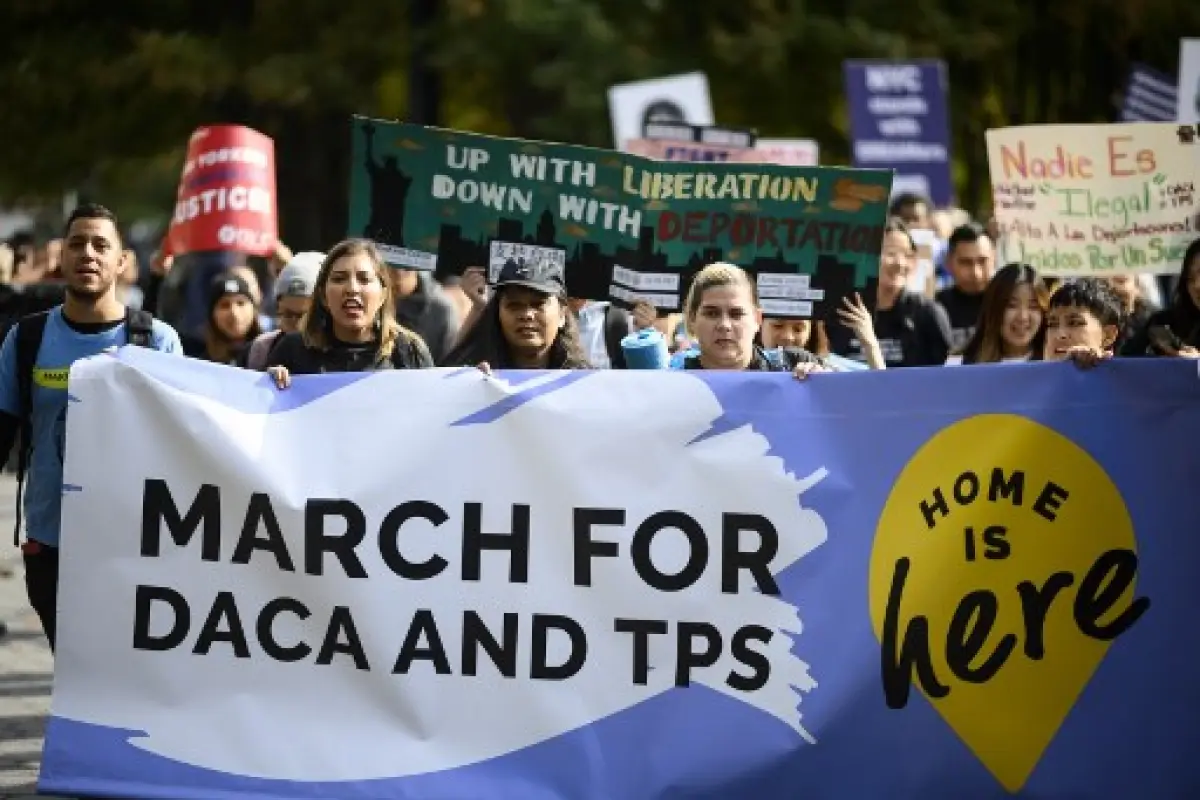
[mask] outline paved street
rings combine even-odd
[[[52,661],[36,618],[26,601],[18,551],[12,544],[14,479],[5,473],[0,479],[0,617],[9,627],[9,635],[0,641],[0,798],[7,800],[30,798],[35,795],[45,716],[48,710],[51,692]]]

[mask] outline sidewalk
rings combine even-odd
[[[19,553],[11,542],[15,481],[11,475],[3,474],[0,478],[0,617],[8,626],[10,633],[0,641],[0,797],[4,800],[24,800],[35,797],[45,718],[49,707],[52,676],[52,660],[39,624],[26,599]]]

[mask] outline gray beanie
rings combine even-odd
[[[307,251],[296,254],[280,273],[275,283],[275,292],[276,298],[291,297],[312,297],[318,273],[325,258],[325,254],[319,252]]]

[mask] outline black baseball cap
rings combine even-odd
[[[547,294],[560,294],[565,291],[565,285],[562,267],[556,263],[546,260],[508,259],[502,268],[496,283],[497,288],[508,286],[521,286]]]

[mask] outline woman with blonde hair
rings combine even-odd
[[[301,322],[300,331],[282,335],[268,357],[268,371],[281,389],[290,385],[290,375],[423,368],[434,366],[426,343],[417,334],[402,327],[395,319],[395,304],[390,282],[390,271],[373,244],[366,240],[350,239],[335,245],[325,257],[314,284],[311,305]]]
[[[789,371],[801,378],[814,371],[831,371],[824,359],[802,348],[787,347],[765,350],[754,342],[763,324],[763,314],[754,280],[738,266],[717,261],[701,269],[692,281],[684,305],[684,313],[688,329],[697,341],[697,350],[682,358],[682,369],[781,371]]]

